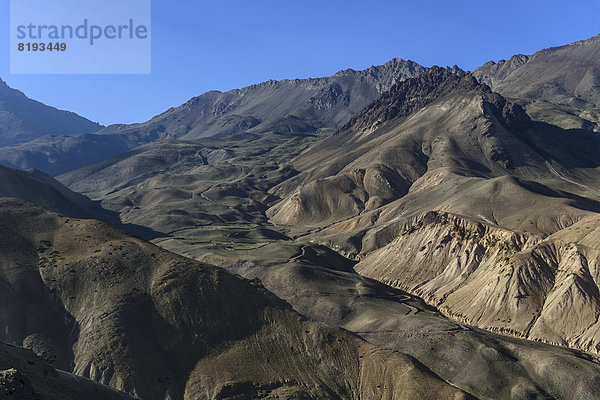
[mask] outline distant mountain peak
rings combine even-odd
[[[600,107],[600,34],[591,38],[560,46],[547,48],[530,55],[517,54],[506,61],[488,62],[472,72],[479,81],[488,85],[495,91],[525,106],[529,115],[534,119],[556,125],[566,129],[583,129],[593,131],[600,131],[600,118],[598,114]]]
[[[422,69],[423,67],[417,63],[411,60],[403,60],[405,59],[395,57],[383,64],[379,65],[373,65],[363,70],[357,70],[350,68],[343,69],[335,73],[333,76],[337,76],[341,75],[359,73],[365,73],[376,70],[388,69],[390,68],[405,67],[418,69]]]
[[[53,134],[66,135],[95,132],[103,128],[103,126],[69,111],[60,110],[31,99],[20,91],[12,88],[0,78],[0,146],[5,146],[30,141],[44,135]]]

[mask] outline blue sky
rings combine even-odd
[[[381,64],[394,57],[410,59],[426,66],[456,64],[465,69],[472,69],[487,61],[507,58],[516,53],[530,54],[542,48],[564,44],[600,34],[600,4],[597,0],[567,1],[417,1],[291,0],[216,1],[188,0],[152,0],[152,73],[148,75],[11,75],[9,65],[9,0],[0,0],[0,18],[3,22],[0,41],[0,77],[30,97],[61,109],[67,109],[104,124],[141,122],[208,90],[228,90],[271,79],[299,78],[325,76],[346,68],[361,69]]]

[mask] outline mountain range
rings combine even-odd
[[[427,69],[411,61],[394,59],[383,65],[372,67],[364,71],[344,70],[325,78],[270,81],[240,89],[224,92],[212,91],[191,99],[183,105],[170,109],[146,122],[132,125],[112,125],[92,134],[83,131],[74,136],[52,135],[43,136],[24,144],[0,147],[0,162],[12,167],[24,169],[35,168],[52,175],[59,175],[91,163],[102,161],[149,142],[168,139],[195,139],[203,137],[224,137],[251,130],[259,132],[279,126],[278,130],[293,132],[314,132],[320,129],[336,128],[398,81],[416,76]]]
[[[0,325],[0,393],[10,398],[273,399],[593,399],[600,393],[600,267],[600,165],[598,127],[598,36],[581,42],[485,64],[471,73],[456,67],[426,67],[399,59],[363,71],[343,70],[328,78],[271,81],[228,92],[207,92],[142,124],[110,126],[93,132],[54,133],[0,148],[0,235]]]

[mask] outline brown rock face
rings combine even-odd
[[[600,337],[597,333],[597,320],[600,310],[599,274],[596,267],[600,253],[594,241],[597,217],[589,217],[545,239],[515,232],[441,212],[429,212],[404,226],[396,239],[386,246],[366,256],[356,267],[360,273],[421,296],[451,317],[489,330],[576,348],[595,353],[600,352]]]
[[[426,73],[417,78],[398,83],[376,100],[365,108],[342,127],[341,131],[352,130],[356,131],[373,130],[380,124],[399,118],[405,117],[427,105],[453,92],[468,92],[472,90],[478,90],[484,93],[491,93],[490,89],[479,84],[472,75],[466,74],[461,77],[448,68],[434,67]]]

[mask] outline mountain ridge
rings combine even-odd
[[[591,38],[573,43],[541,50],[529,56],[521,55],[512,56],[508,61],[489,62],[474,70],[473,74],[482,82],[489,84],[493,90],[523,105],[534,119],[554,124],[567,129],[584,129],[599,131],[600,99],[599,83],[600,79],[600,34]]]
[[[1,323],[8,328],[0,338],[31,349],[62,368],[141,397],[153,399],[224,398],[310,399],[315,398],[447,398],[566,399],[595,398],[600,384],[600,168],[600,136],[593,132],[594,60],[599,41],[594,39],[486,65],[487,76],[451,68],[412,69],[404,60],[393,60],[387,69],[343,70],[328,78],[268,82],[228,92],[207,92],[140,125],[113,127],[122,140],[157,140],[115,157],[62,175],[58,179],[115,213],[125,223],[141,225],[154,232],[151,245],[100,222],[62,217],[18,200],[0,199],[0,238],[6,245],[0,248]],[[389,89],[367,103],[367,98],[387,84]],[[391,84],[399,73],[407,78]]]
[[[359,89],[368,92],[359,94],[372,99],[399,80],[418,75],[426,69],[414,62],[395,58],[380,66],[373,66],[368,69],[360,71],[349,69],[339,71],[328,77],[297,79],[269,80],[264,82],[222,92],[213,90],[192,98],[181,105],[168,110],[143,123],[126,126],[108,126],[101,133],[111,133],[132,129],[164,120],[179,111],[189,111],[194,110],[202,116],[219,116],[235,112],[241,116],[251,116],[253,108],[259,108],[261,114],[265,113],[264,99],[260,99],[258,104],[243,105],[256,92],[265,92],[284,90],[291,90],[300,87],[310,92],[310,95],[301,95],[292,107],[275,103],[268,103],[267,108],[273,107],[277,111],[266,111],[267,116],[258,116],[258,124],[270,119],[284,117],[292,113],[304,119],[307,112],[309,119],[317,119],[314,114],[324,110],[323,124],[335,126],[343,117],[327,114],[341,101],[345,109],[336,112],[347,112],[345,107],[352,107],[349,96],[346,91],[354,89],[350,86],[354,82],[364,85]],[[160,132],[160,137],[190,139],[208,136],[205,132],[200,135],[176,132]],[[359,103],[357,112],[364,106],[364,100],[358,98]],[[286,92],[286,96],[299,96]],[[203,124],[210,129],[211,125]],[[219,134],[218,129],[214,134]],[[307,107],[306,111],[301,109]]]
[[[0,148],[0,161],[23,169],[36,168],[56,176],[84,166],[92,162],[98,162],[116,156],[145,143],[169,139],[193,140],[204,137],[225,137],[253,130],[263,130],[290,117],[298,118],[312,133],[339,126],[397,81],[418,75],[427,69],[414,62],[400,59],[394,59],[381,66],[373,66],[365,70],[357,71],[349,69],[340,71],[329,77],[274,81],[272,80],[225,92],[210,91],[190,99],[178,107],[173,107],[145,122],[129,125],[118,124],[109,126],[93,134],[64,137],[45,136],[24,144]],[[94,146],[102,149],[101,154],[94,154]]]
[[[103,126],[78,115],[72,112],[58,109],[29,98],[22,92],[9,87],[6,82],[0,79],[0,147],[25,142],[51,133],[66,135],[81,133],[89,133],[99,131]]]

